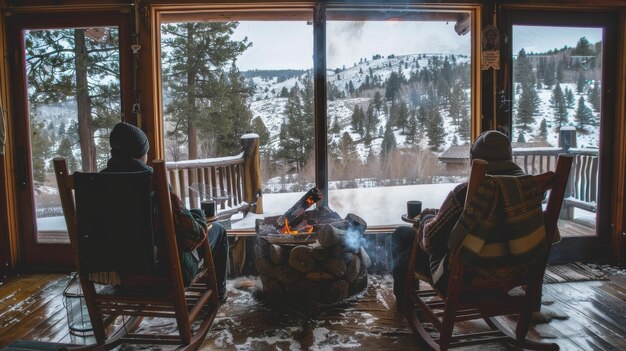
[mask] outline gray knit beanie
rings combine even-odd
[[[470,150],[470,156],[472,160],[477,159],[482,159],[488,162],[487,169],[487,173],[493,175],[510,175],[517,176],[525,174],[512,160],[512,147],[509,138],[504,134],[498,131],[490,130],[482,133],[476,140]]]
[[[138,159],[147,153],[149,149],[149,143],[146,135],[140,128],[124,122],[120,122],[115,126],[110,134],[111,155],[115,157],[130,157]]]

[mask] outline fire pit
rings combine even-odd
[[[256,226],[257,234],[256,259],[255,263],[261,279],[264,294],[274,300],[291,302],[299,304],[305,303],[309,305],[332,304],[339,302],[363,290],[367,285],[367,270],[371,265],[371,260],[362,246],[364,233],[367,225],[359,216],[349,213],[344,219],[324,205],[311,210],[306,210],[321,198],[319,191],[313,188],[283,215],[270,217],[258,221]]]

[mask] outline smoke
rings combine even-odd
[[[347,231],[344,237],[344,245],[354,252],[357,252],[362,246],[365,247],[366,241],[360,231],[354,227],[350,226]]]
[[[327,55],[329,67],[336,66],[352,62],[346,62],[345,58],[349,56],[359,48],[363,34],[363,29],[366,22],[362,21],[350,21],[338,25],[335,30],[331,33],[327,42]]]

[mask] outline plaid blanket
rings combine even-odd
[[[451,233],[448,243],[449,250],[454,250],[460,245],[459,258],[469,266],[481,267],[506,266],[526,263],[547,250],[547,245],[541,202],[543,193],[532,176],[513,177],[509,176],[487,176],[468,203],[459,220]]]

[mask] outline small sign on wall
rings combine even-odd
[[[491,68],[495,70],[499,70],[500,66],[499,36],[499,33],[496,27],[491,24],[483,29],[481,37],[481,70],[487,70]]]

